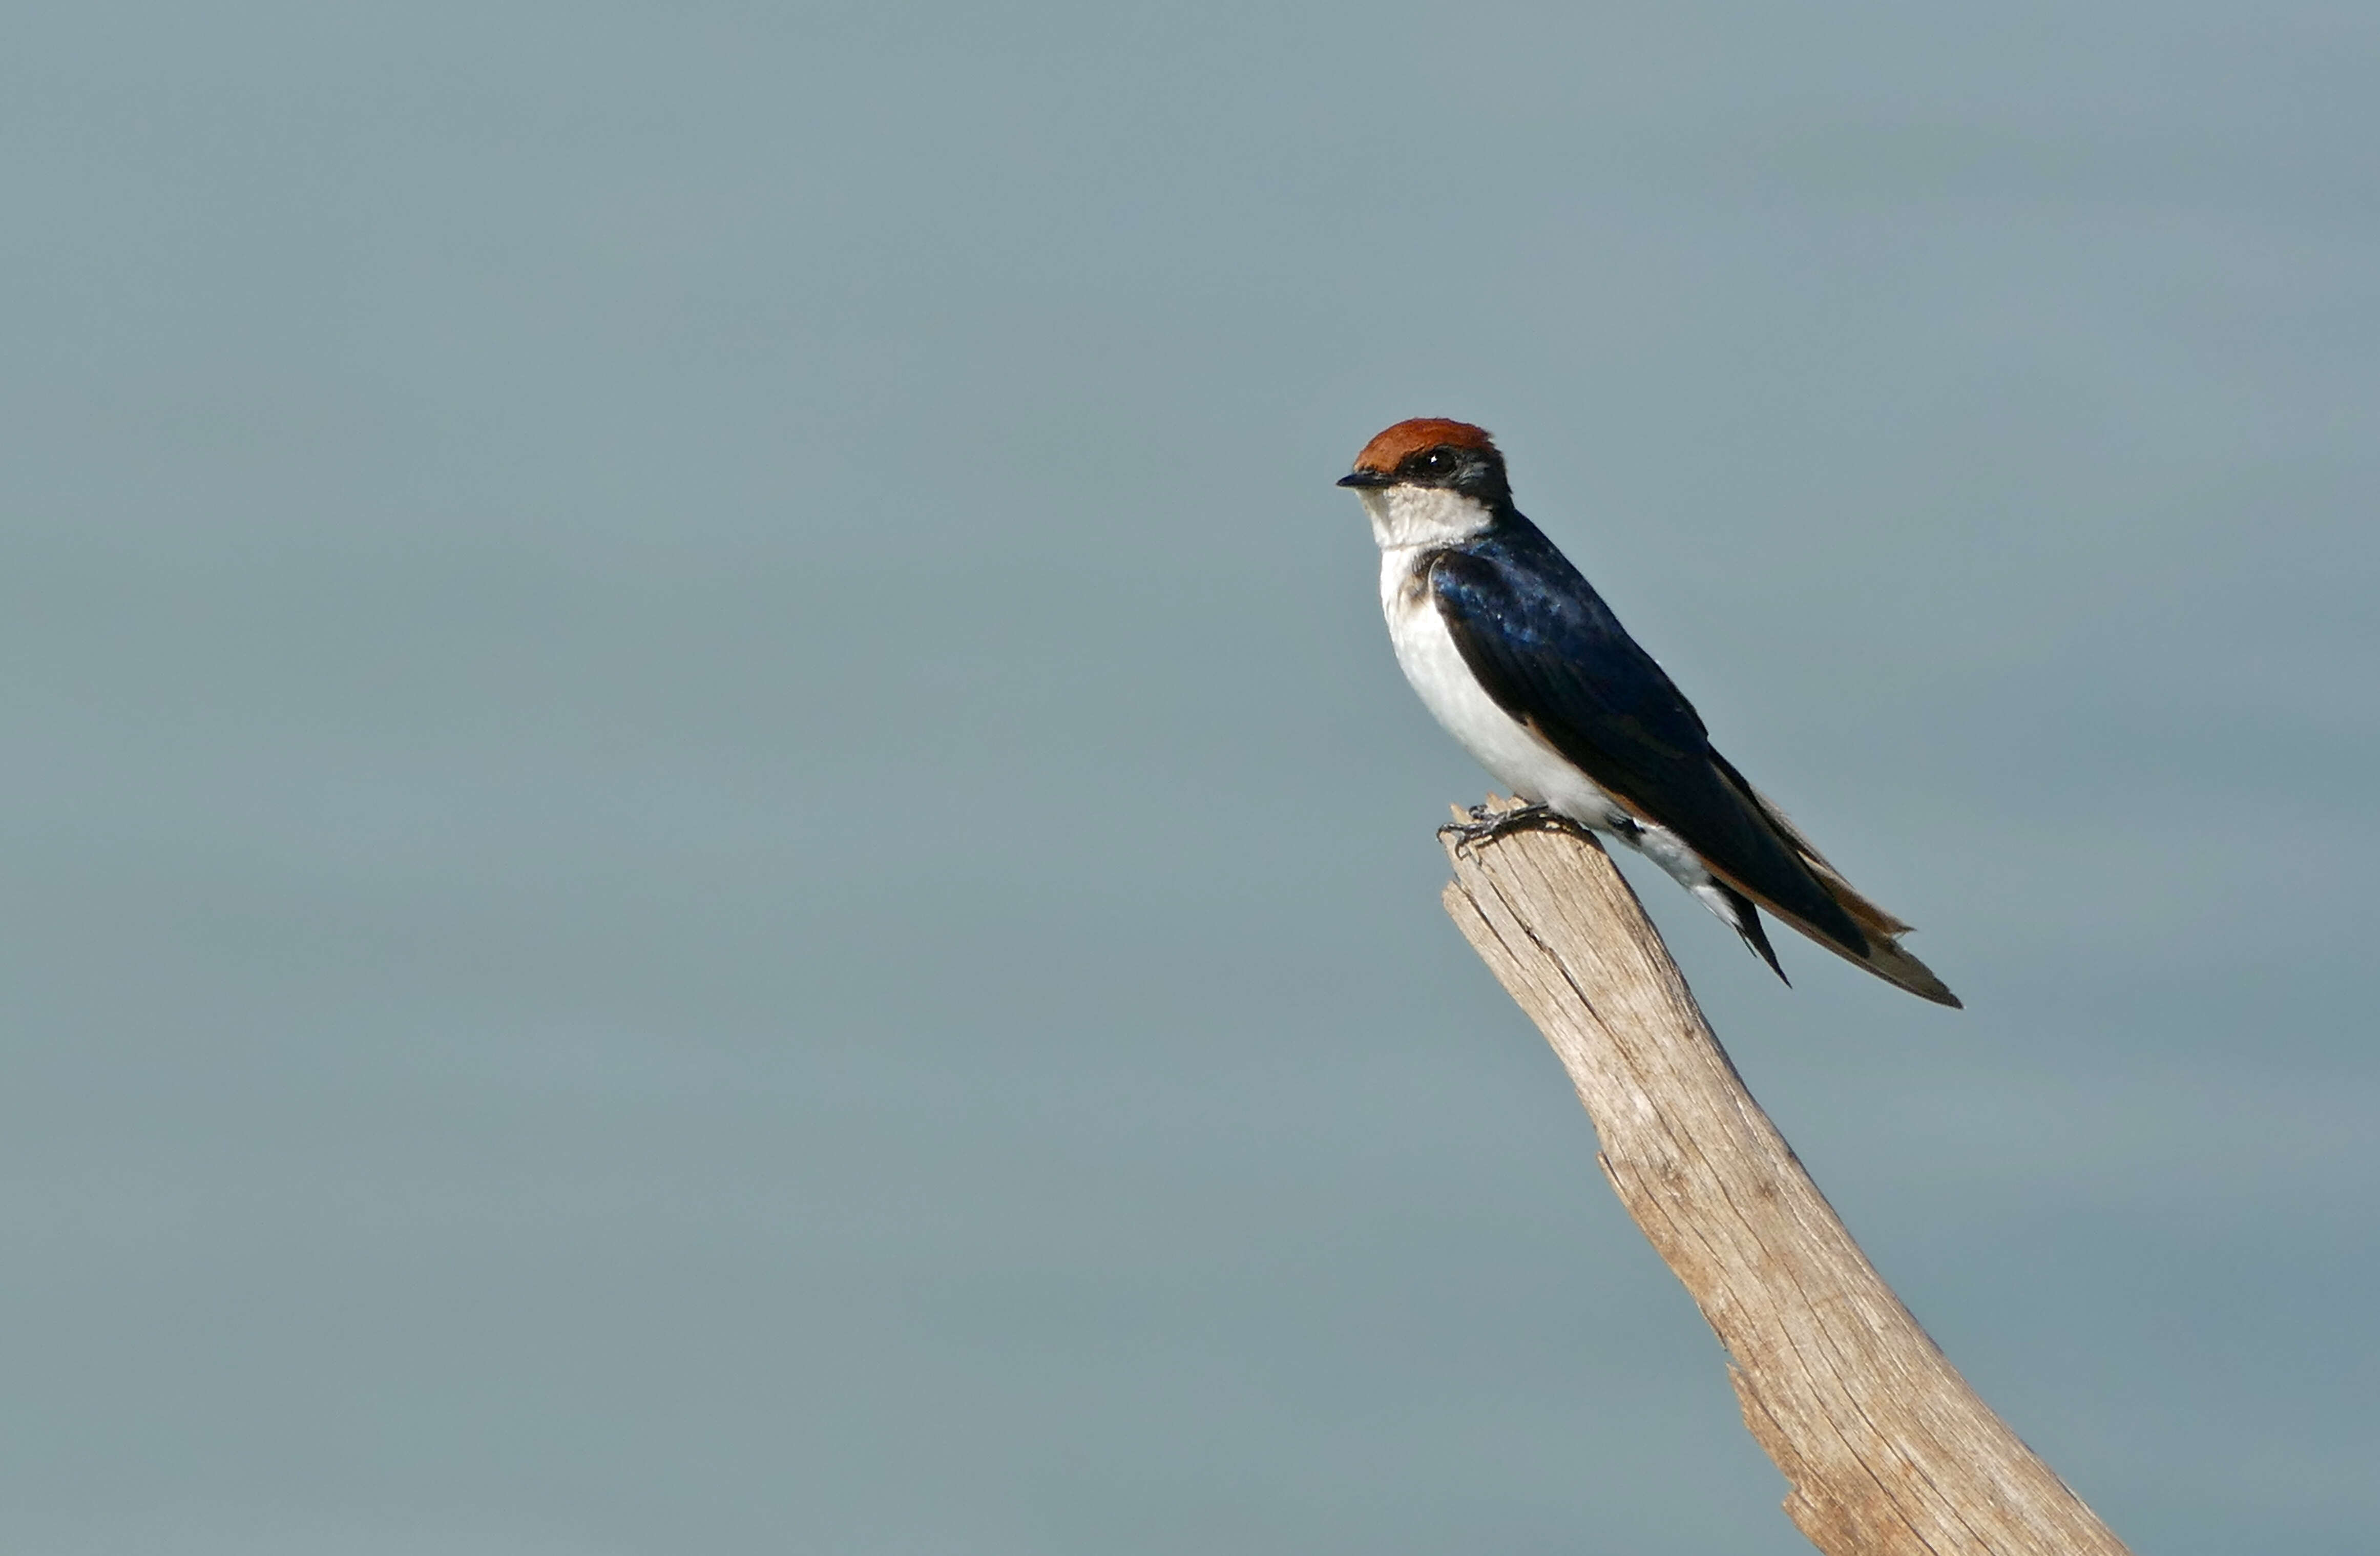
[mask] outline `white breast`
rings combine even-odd
[[[1383,547],[1380,586],[1382,605],[1399,665],[1433,716],[1500,782],[1524,799],[1545,803],[1587,826],[1609,829],[1625,814],[1585,774],[1498,705],[1480,686],[1455,644],[1426,580],[1427,550],[1416,546]]]

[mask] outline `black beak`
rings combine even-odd
[[[1341,487],[1361,489],[1378,489],[1395,485],[1394,478],[1387,473],[1374,470],[1357,469],[1338,480],[1335,484]]]

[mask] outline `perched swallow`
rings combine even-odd
[[[1356,491],[1381,552],[1380,598],[1400,666],[1430,711],[1497,778],[1534,808],[1481,820],[1480,834],[1554,815],[1624,841],[1652,859],[1737,932],[1780,978],[1785,977],[1758,916],[1763,908],[1828,949],[1908,991],[1954,1008],[1960,1000],[1897,941],[1911,928],[1863,897],[1709,742],[1702,719],[1569,560],[1513,505],[1503,458],[1485,431],[1463,422],[1423,418],[1399,422],[1370,440],[1339,485]]]

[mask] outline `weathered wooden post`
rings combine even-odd
[[[1970,1388],[1874,1269],[1736,1073],[1631,889],[1593,838],[1571,832],[1516,831],[1468,846],[1443,832],[1456,875],[1443,897],[1459,928],[1555,1050],[1599,1133],[1601,1164],[1627,1210],[1689,1291],[1723,1344],[1748,1428],[1791,1483],[1785,1511],[1828,1556],[2120,1556],[2127,1549]]]

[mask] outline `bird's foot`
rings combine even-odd
[[[1439,830],[1441,838],[1451,836],[1456,847],[1466,852],[1509,833],[1524,831],[1585,832],[1577,822],[1543,803],[1530,803],[1500,809],[1484,804],[1470,807],[1463,818]]]

